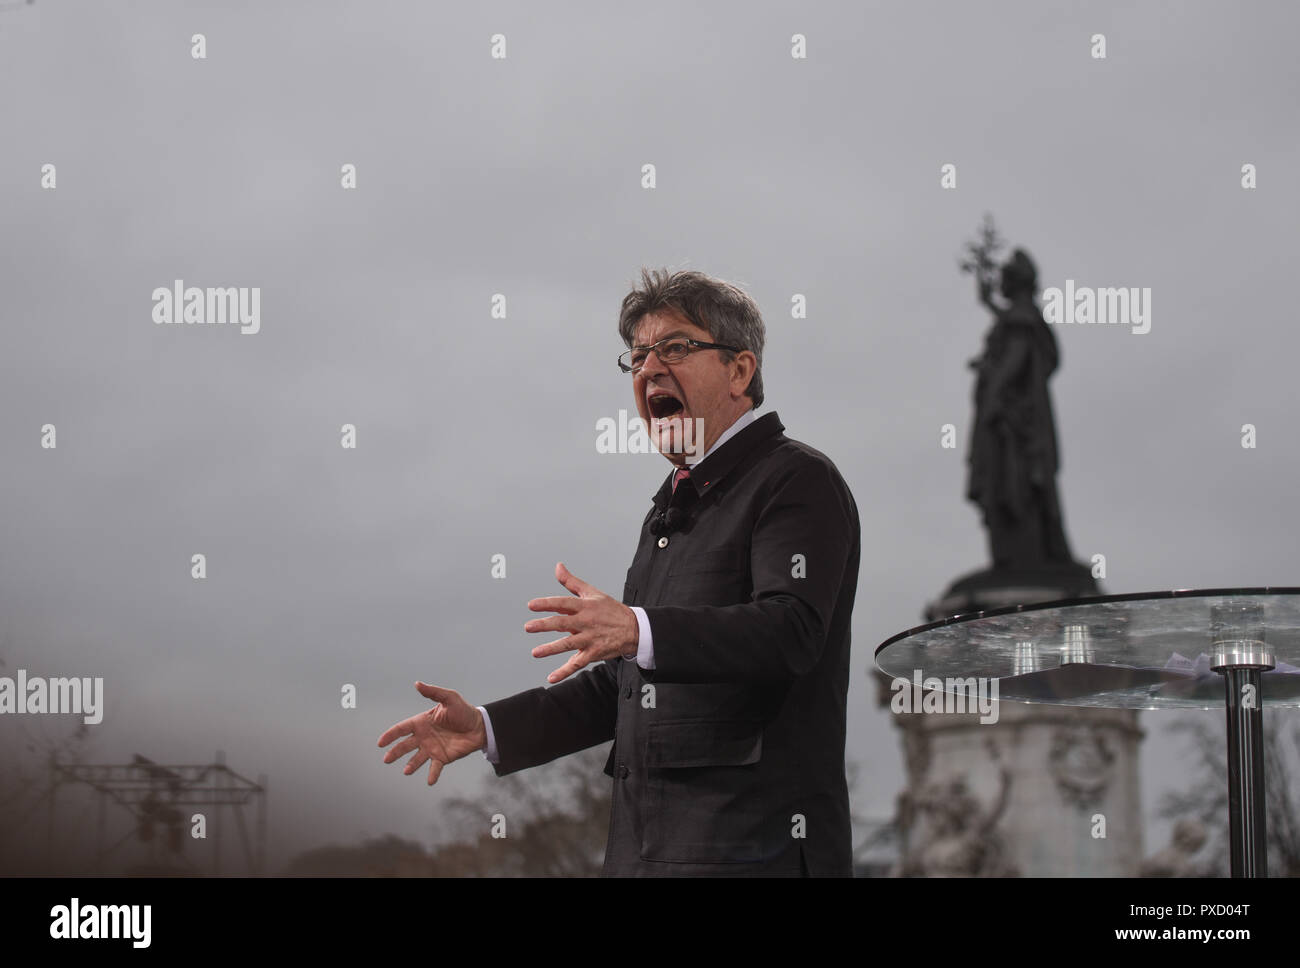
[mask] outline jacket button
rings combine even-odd
[[[668,537],[664,536],[660,537],[657,544],[660,549],[664,548],[668,545],[669,541]]]
[[[625,698],[630,700],[633,695],[633,686],[629,683],[626,689],[625,694]]]
[[[629,768],[624,764],[620,764],[617,769],[617,774],[620,779],[626,779],[629,774]]]

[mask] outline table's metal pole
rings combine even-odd
[[[1227,729],[1231,871],[1232,877],[1267,877],[1267,855],[1264,751],[1262,709],[1262,669],[1229,667],[1221,670],[1225,677]]]
[[[1274,658],[1261,643],[1217,643],[1212,668],[1224,676],[1227,735],[1231,877],[1267,877],[1267,855],[1262,672],[1275,666]]]

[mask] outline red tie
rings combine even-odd
[[[689,468],[682,468],[677,470],[674,476],[672,486],[674,495],[677,488],[678,482],[684,479],[689,478],[690,474]]]

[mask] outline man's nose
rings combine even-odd
[[[649,351],[639,374],[644,379],[648,379],[656,375],[667,373],[668,369],[655,351]]]

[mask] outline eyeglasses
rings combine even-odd
[[[661,361],[666,365],[682,361],[694,350],[703,349],[717,349],[735,352],[744,352],[741,348],[727,345],[700,341],[684,337],[668,337],[648,347],[636,347],[621,354],[618,359],[619,368],[624,372],[635,375],[644,365],[650,352],[654,351]]]

